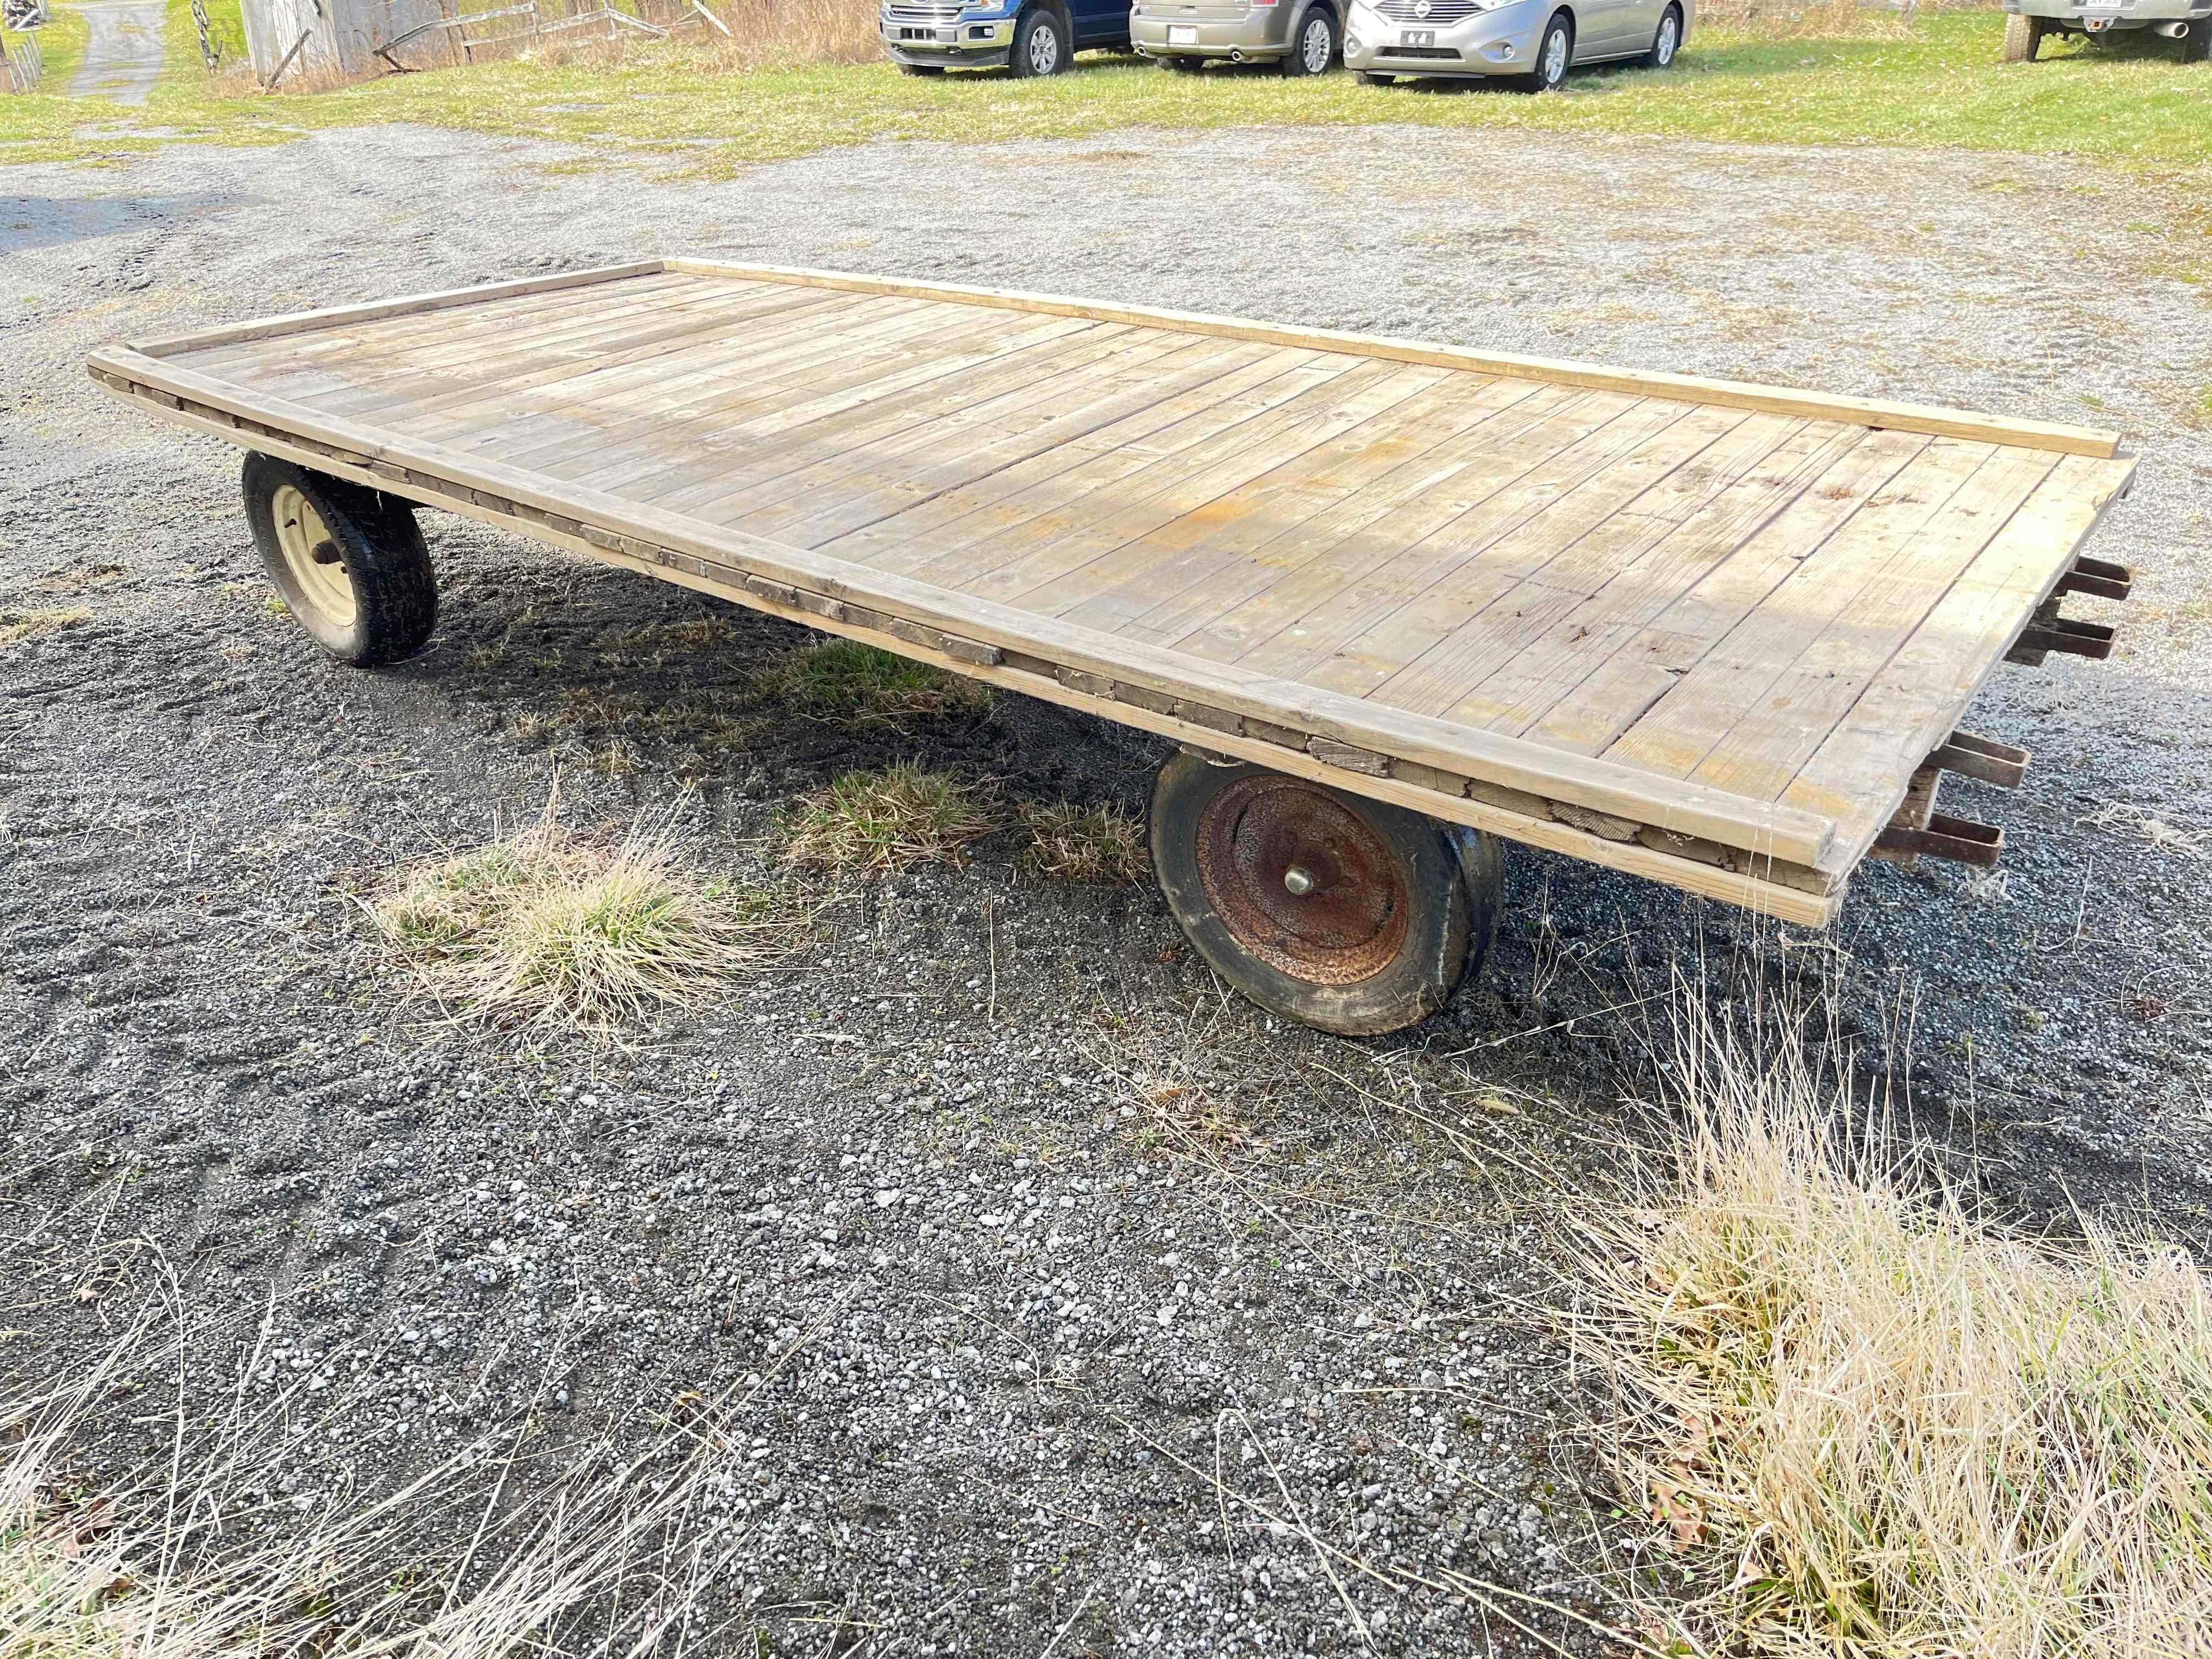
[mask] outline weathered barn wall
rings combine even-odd
[[[456,15],[464,9],[448,0],[241,0],[251,67],[264,83],[305,31],[309,38],[284,74],[287,80],[302,74],[356,76],[376,73],[387,68],[374,49],[433,20]],[[405,48],[402,60],[411,68],[458,60],[452,31],[434,31],[416,39]],[[484,9],[492,0],[480,0],[467,9]]]

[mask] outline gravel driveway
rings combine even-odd
[[[1677,971],[1748,986],[1828,982],[1869,1075],[1887,1066],[1914,1125],[1976,1154],[2001,1205],[2057,1215],[2074,1199],[2204,1232],[2211,884],[2203,850],[2212,634],[2212,313],[2189,275],[2187,204],[2038,159],[1727,148],[1375,128],[953,149],[879,144],[696,184],[662,157],[604,164],[548,147],[402,129],[336,132],[246,153],[185,148],[101,169],[15,168],[0,238],[7,309],[0,614],[87,613],[0,653],[0,1057],[12,1261],[25,1284],[94,1286],[15,1314],[16,1387],[100,1340],[169,1260],[211,1376],[265,1331],[267,1372],[336,1402],[295,1480],[367,1486],[536,1405],[556,1435],[591,1436],[687,1391],[738,1390],[753,1452],[722,1499],[755,1540],[733,1602],[785,1651],[1030,1654],[1527,1650],[1524,1604],[1449,1574],[1599,1611],[1641,1556],[1570,1426],[1571,1384],[1533,1316],[1559,1186],[1601,1178]],[[538,813],[552,791],[579,824],[665,811],[714,864],[759,866],[777,805],[845,768],[906,752],[997,778],[1012,795],[1142,805],[1158,744],[1017,699],[900,735],[840,730],[753,702],[747,668],[798,633],[428,514],[447,611],[428,653],[374,677],[334,671],[264,606],[227,448],[169,432],[94,394],[80,367],[90,346],[265,312],[677,251],[1053,289],[2122,425],[2145,463],[2095,550],[2142,568],[2114,661],[2001,671],[1972,723],[2038,754],[2016,795],[1954,787],[2008,836],[2006,880],[1870,867],[1832,938],[1811,942],[1559,858],[1516,856],[1510,913],[1480,981],[1422,1030],[1368,1044],[1285,1030],[1215,989],[1151,892],[1036,884],[995,843],[971,865],[829,894],[800,962],[625,1048],[526,1048],[435,1022],[376,965],[355,900],[400,866]],[[701,734],[738,706],[756,723],[734,758]]]
[[[143,105],[159,79],[164,63],[165,5],[159,0],[96,0],[69,7],[88,18],[90,32],[83,56],[69,87],[72,95],[106,97],[125,105]]]

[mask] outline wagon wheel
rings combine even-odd
[[[356,666],[374,666],[405,659],[421,649],[434,628],[437,597],[434,574],[410,507],[402,500],[266,455],[252,453],[244,463],[241,482],[246,514],[258,550],[276,591],[301,627],[331,655]]]
[[[1185,751],[1161,770],[1152,798],[1151,836],[1156,869],[1172,911],[1195,948],[1232,987],[1270,1011],[1334,1033],[1365,1036],[1403,1028],[1437,1011],[1488,946],[1502,887],[1502,859],[1492,838],[1250,764],[1222,763]]]

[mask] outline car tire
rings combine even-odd
[[[2034,62],[2037,58],[2047,29],[2044,20],[2014,13],[2006,17],[2002,60],[2008,63]]]
[[[2180,58],[2185,63],[2203,64],[2212,63],[2212,16],[2190,21],[2186,33],[2180,41]]]
[[[437,611],[435,574],[411,507],[404,500],[265,454],[252,453],[242,465],[241,488],[249,528],[269,577],[295,620],[331,657],[365,669],[404,659],[420,651],[434,629]]]
[[[1489,944],[1502,893],[1502,857],[1495,840],[1410,811],[1245,763],[1224,763],[1186,750],[1162,769],[1153,794],[1149,832],[1157,873],[1171,911],[1197,951],[1235,989],[1268,1011],[1340,1036],[1370,1036],[1404,1028],[1439,1010]]]
[[[942,76],[945,72],[944,66],[902,63],[897,66],[902,75],[909,76],[926,77]]]
[[[1572,21],[1564,10],[1553,15],[1540,37],[1532,69],[1522,80],[1521,90],[1533,94],[1557,91],[1563,86],[1571,60],[1574,33]]]
[[[1336,20],[1324,7],[1312,6],[1296,21],[1290,34],[1291,47],[1279,62],[1279,72],[1286,78],[1298,78],[1325,74],[1338,57],[1340,44]]]
[[[1048,6],[1038,6],[1024,14],[1016,27],[1010,58],[1010,70],[1014,78],[1030,78],[1053,76],[1066,71],[1072,58],[1072,44],[1065,20],[1055,11]]]
[[[1663,12],[1655,35],[1653,45],[1644,61],[1647,67],[1662,70],[1670,67],[1680,48],[1682,39],[1683,17],[1680,8],[1670,3]]]
[[[1357,76],[1358,82],[1363,85],[1376,87],[1385,87],[1395,85],[1398,77],[1393,75],[1367,70],[1360,70]]]

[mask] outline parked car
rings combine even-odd
[[[2212,0],[2005,0],[2006,24],[2002,56],[2005,62],[2035,61],[2045,39],[2073,34],[2097,40],[2111,34],[2149,29],[2179,42],[2184,62],[2212,62]]]
[[[1197,70],[1210,61],[1273,63],[1288,77],[1323,74],[1338,60],[1342,34],[1337,0],[1139,0],[1131,9],[1130,35],[1136,52],[1175,70]]]
[[[1125,49],[1129,46],[1130,0],[884,0],[879,13],[879,27],[889,53],[906,75],[939,75],[955,68],[1008,68],[1015,77],[1054,75],[1068,69],[1075,51],[1091,48]]]
[[[1665,68],[1687,40],[1694,13],[1694,0],[1352,0],[1344,40],[1344,62],[1370,84],[1415,77],[1517,77],[1527,91],[1558,88],[1571,67],[1636,58]]]

